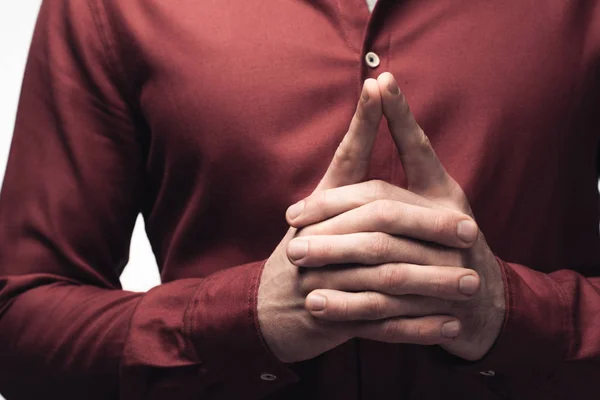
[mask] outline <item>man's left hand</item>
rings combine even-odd
[[[448,174],[437,157],[426,135],[416,121],[392,74],[384,73],[377,79],[382,98],[383,111],[386,118],[407,178],[407,190],[379,181],[371,181],[329,190],[307,198],[288,210],[288,221],[293,227],[303,228],[300,235],[289,243],[288,253],[292,262],[304,268],[303,289],[308,294],[306,306],[316,318],[334,321],[392,319],[418,315],[420,309],[427,314],[445,314],[455,316],[460,322],[460,334],[453,340],[442,345],[449,352],[468,360],[479,360],[489,351],[500,332],[505,312],[504,288],[499,263],[476,225],[467,199],[461,187]],[[448,274],[444,274],[443,267],[466,267],[474,271],[469,281],[455,293],[440,293],[439,288],[448,288]],[[323,278],[327,274],[335,274],[336,288],[322,287]],[[407,287],[431,288],[422,295],[403,295]],[[325,307],[316,311],[312,306],[315,296],[325,297]],[[331,267],[332,259],[359,266]],[[299,248],[307,250],[300,259],[292,253]],[[386,341],[394,342],[393,331]],[[460,295],[470,296],[466,302]]]

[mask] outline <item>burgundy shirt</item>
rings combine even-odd
[[[544,1],[433,0],[379,1],[371,15],[364,0],[195,1],[189,0],[45,0],[42,7],[27,66],[14,137],[0,199],[0,391],[10,399],[374,399],[592,399],[600,392],[600,253],[596,157],[600,138],[600,2],[596,0]],[[256,319],[256,293],[263,263],[286,232],[285,208],[313,191],[351,119],[363,80],[385,71],[394,73],[447,170],[464,188],[481,228],[499,259],[507,282],[507,313],[502,332],[491,352],[480,362],[470,363],[451,357],[438,347],[387,344],[355,339],[308,362],[281,364],[263,343]],[[146,293],[131,293],[120,289],[119,276],[127,262],[131,235],[138,213],[142,211],[147,231],[164,283]],[[381,125],[369,176],[403,186],[405,179],[386,125]],[[378,64],[364,55],[370,51],[379,56]]]

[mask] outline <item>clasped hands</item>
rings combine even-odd
[[[500,332],[505,312],[504,290],[499,263],[478,228],[463,190],[448,174],[437,157],[427,137],[416,121],[393,76],[385,72],[376,79],[366,80],[350,127],[321,182],[312,194],[289,208],[286,217],[291,229],[265,265],[258,296],[258,315],[264,339],[276,356],[288,362],[312,358],[354,337],[397,343],[440,345],[450,353],[468,360],[478,360],[488,352]],[[407,179],[407,189],[382,181],[365,181],[372,148],[382,116],[385,116]]]

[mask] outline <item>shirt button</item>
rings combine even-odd
[[[269,373],[262,373],[260,377],[262,380],[267,381],[273,381],[277,379],[278,378],[274,375]]]
[[[368,52],[365,56],[365,60],[367,65],[372,68],[377,68],[380,64],[380,59],[378,55],[376,53],[372,52]]]
[[[495,376],[495,372],[491,370],[487,371],[480,371],[480,374],[484,376],[491,377]]]

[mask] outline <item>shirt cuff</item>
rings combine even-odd
[[[268,347],[262,336],[256,312],[258,288],[265,261],[261,261],[230,268],[211,275],[206,278],[193,297],[186,318],[189,334],[198,358],[202,363],[201,378],[205,387],[210,386],[226,398],[259,398],[279,390],[285,386],[298,381],[296,374],[277,358]]]
[[[499,260],[505,287],[506,310],[504,324],[496,341],[488,353],[480,361],[470,362],[456,358],[452,362],[457,368],[487,376],[523,377],[521,376],[545,378],[549,376],[562,361],[568,349],[568,308],[560,287],[545,274],[520,265]]]

